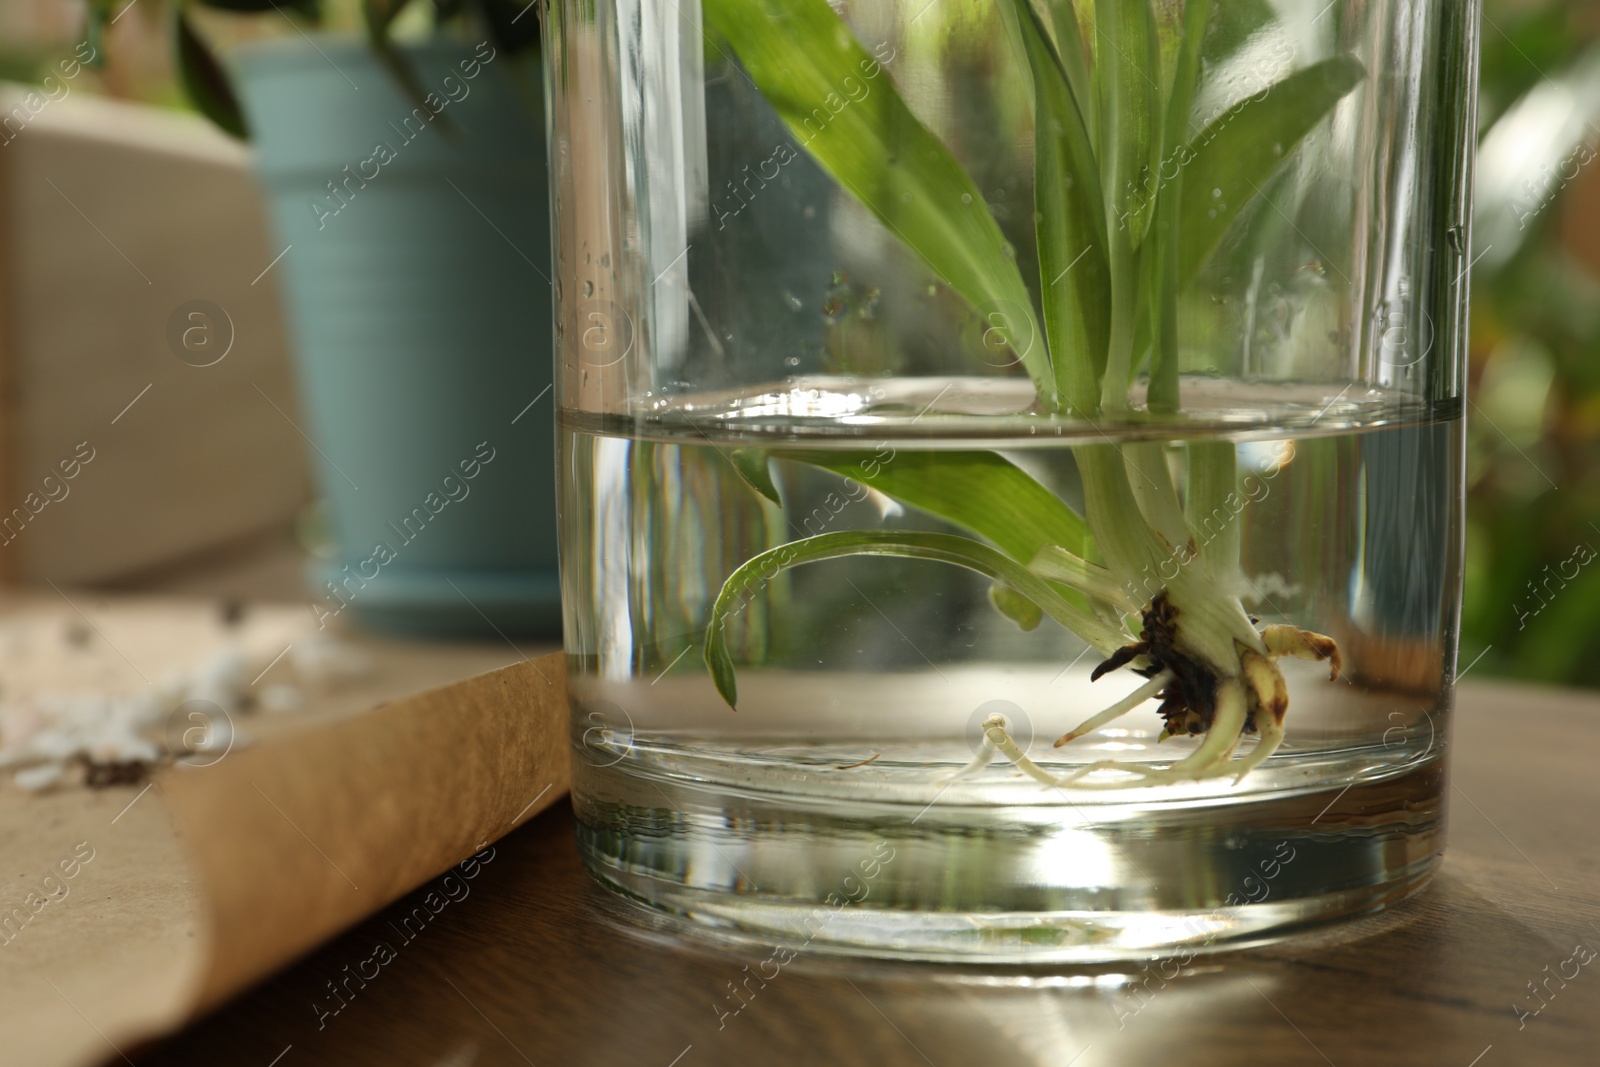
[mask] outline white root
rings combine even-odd
[[[1204,774],[1229,761],[1243,731],[1249,713],[1243,686],[1238,678],[1224,678],[1219,681],[1216,692],[1215,716],[1202,744],[1192,753],[1168,769],[1166,773],[1174,776],[1174,780],[1183,780],[1195,774]]]
[[[992,715],[983,724],[984,740],[977,758],[954,776],[961,777],[981,769],[1000,753],[1024,773],[1044,785],[1090,789],[1126,788],[1127,781],[1083,781],[1092,774],[1106,770],[1134,776],[1145,783],[1172,783],[1230,777],[1237,783],[1279,749],[1285,739],[1284,718],[1288,703],[1287,684],[1273,659],[1289,654],[1302,659],[1330,661],[1331,676],[1337,679],[1342,665],[1337,646],[1330,638],[1291,626],[1268,626],[1260,634],[1268,655],[1236,644],[1240,673],[1217,679],[1213,718],[1203,743],[1190,754],[1165,768],[1114,760],[1096,761],[1057,778],[1027,757],[1007,732],[1004,716]],[[1173,673],[1165,670],[1125,698],[1079,725],[1057,742],[1058,746],[1095,730],[1155,696],[1174,681]],[[1233,758],[1252,715],[1260,738],[1247,755]]]
[[[1015,764],[1022,771],[1030,777],[1046,785],[1057,785],[1061,783],[1026,756],[1006,731],[1004,717],[997,714],[986,719],[983,725],[987,744],[991,744]]]
[[[1134,774],[1150,783],[1167,782],[1171,783],[1225,776],[1230,773],[1232,755],[1242,734],[1248,712],[1243,686],[1238,678],[1226,678],[1219,681],[1216,693],[1215,718],[1201,745],[1186,757],[1166,768],[1152,768],[1120,761],[1100,761],[1081,768],[1066,776],[1061,783],[1075,785],[1081,788],[1120,788],[1125,783],[1087,783],[1079,780],[1096,771],[1111,770]]]
[[[1004,718],[995,714],[983,722],[984,738],[977,753],[970,762],[955,772],[943,778],[944,782],[949,783],[968,777],[986,768],[994,759],[998,751],[995,743],[990,739],[989,730],[991,723],[999,721],[1002,734],[1004,730]]]
[[[1263,762],[1279,748],[1284,739],[1285,731],[1281,722],[1270,718],[1265,722],[1260,724],[1260,738],[1253,751],[1224,769],[1231,771],[1237,768],[1234,782],[1235,786],[1252,770]]]
[[[1158,694],[1174,681],[1174,675],[1168,671],[1163,671],[1120,701],[1080,724],[1054,743],[1054,747],[1059,747],[1102,726],[1127,713]]]
[[[1005,718],[995,713],[982,723],[984,738],[977,753],[969,763],[944,779],[947,783],[971,776],[989,765],[997,754],[1003,754],[1025,773],[1044,784],[1061,784],[1029,758],[1007,732]],[[1163,672],[1118,702],[1083,723],[1054,744],[1056,748],[1077,737],[1090,732],[1135,708],[1158,694],[1175,679],[1171,672]]]

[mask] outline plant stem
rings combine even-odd
[[[1241,527],[1237,505],[1239,500],[1236,446],[1229,441],[1191,442],[1188,448],[1188,481],[1187,518],[1189,526],[1201,540],[1198,549],[1200,562],[1213,582],[1223,589],[1232,590],[1239,588],[1239,563],[1241,556]]]
[[[1266,649],[1238,600],[1219,587],[1204,566],[1196,566],[1195,548],[1177,503],[1158,445],[1084,445],[1073,450],[1084,485],[1086,516],[1109,567],[1142,604],[1163,588],[1182,619],[1182,641],[1187,651],[1222,677],[1236,676],[1241,668],[1235,642],[1258,652]],[[1157,485],[1144,487],[1151,514],[1143,510],[1132,486],[1148,475]],[[1181,528],[1177,541],[1156,527]]]

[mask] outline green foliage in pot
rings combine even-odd
[[[227,132],[242,139],[249,136],[247,121],[224,68],[196,26],[191,8],[238,15],[257,15],[282,21],[304,36],[308,28],[319,29],[336,0],[169,0],[174,65],[183,89],[196,108]],[[409,96],[420,105],[425,95],[398,49],[394,35],[400,18],[409,12],[425,10],[435,27],[472,26],[486,35],[498,50],[513,56],[536,54],[541,44],[537,0],[358,0],[360,21],[369,43]],[[100,43],[106,29],[123,7],[113,0],[89,0],[86,38],[101,55]]]

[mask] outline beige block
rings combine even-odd
[[[246,149],[194,116],[96,99],[70,89],[58,100],[28,99],[26,87],[0,85],[0,574],[26,582],[86,583],[112,580],[290,520],[309,494],[280,304],[270,264],[281,249],[272,247]]]

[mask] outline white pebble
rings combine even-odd
[[[162,727],[172,707],[159,693],[147,689],[113,701],[111,706],[110,723],[132,732],[141,732]]]
[[[187,677],[182,671],[175,668],[164,673],[161,680],[155,688],[158,696],[172,706],[182,702],[189,684]]]
[[[28,704],[0,706],[0,743],[7,748],[14,747],[24,742],[45,725],[37,708]]]
[[[44,763],[16,772],[13,780],[19,788],[29,792],[41,792],[59,783],[65,773],[66,767],[64,763]]]
[[[84,694],[55,699],[54,705],[55,717],[60,726],[70,731],[97,730],[109,721],[111,713],[111,700],[98,694]]]
[[[234,646],[228,646],[192,670],[185,698],[189,700],[208,700],[225,709],[236,709],[247,684],[247,661],[242,651]]]
[[[161,754],[161,750],[149,740],[131,733],[113,728],[107,728],[90,739],[86,750],[92,763],[111,764],[138,762],[154,762]]]
[[[288,712],[298,710],[304,706],[306,701],[303,691],[295,686],[283,684],[272,684],[263,687],[260,696],[260,705],[262,709],[271,712]]]
[[[370,657],[360,649],[325,635],[310,635],[295,643],[289,655],[297,675],[302,682],[313,685],[323,685],[354,681],[367,677],[371,671]]]
[[[84,750],[84,742],[77,734],[61,729],[46,729],[35,734],[26,748],[31,756],[46,759],[66,759]]]

